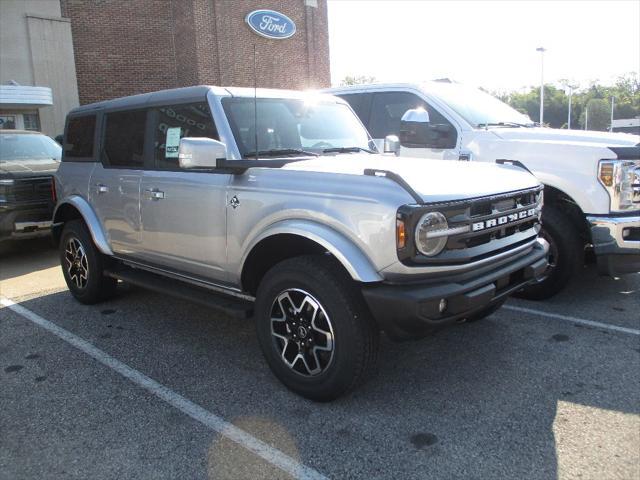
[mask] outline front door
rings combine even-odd
[[[226,198],[230,175],[225,173],[197,172],[180,169],[178,162],[178,148],[180,137],[204,137],[219,139],[206,102],[157,107],[149,115],[153,133],[153,167],[144,171],[141,181],[141,243],[144,249],[142,255],[147,263],[158,265],[174,272],[209,281],[226,282],[225,266],[226,260]]]

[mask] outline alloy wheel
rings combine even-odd
[[[82,289],[86,287],[88,280],[89,269],[88,264],[88,259],[83,246],[77,238],[71,237],[67,242],[64,255],[66,265],[67,273],[70,279],[77,288]]]
[[[309,293],[299,289],[286,289],[277,296],[272,304],[270,318],[272,338],[275,346],[283,362],[292,370],[303,376],[309,377],[316,376],[324,372],[330,365],[333,359],[335,349],[334,332],[330,319],[322,305]]]

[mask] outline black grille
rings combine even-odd
[[[51,200],[52,198],[52,177],[37,177],[39,178],[22,179],[16,180],[14,184],[10,189],[8,193],[9,200],[20,202]]]

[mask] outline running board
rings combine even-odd
[[[109,277],[156,292],[194,302],[219,311],[235,318],[250,318],[253,314],[253,302],[213,292],[210,290],[171,279],[143,270],[126,267],[122,267],[115,270],[107,270],[103,273]]]

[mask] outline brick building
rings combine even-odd
[[[254,44],[257,52],[256,59],[257,85],[261,87],[303,89],[330,86],[328,29],[326,0],[60,0],[62,16],[70,19],[80,104],[122,96],[169,88],[199,84],[254,86]],[[268,39],[254,33],[245,22],[246,14],[257,9],[277,10],[295,22],[296,33],[288,39]]]

